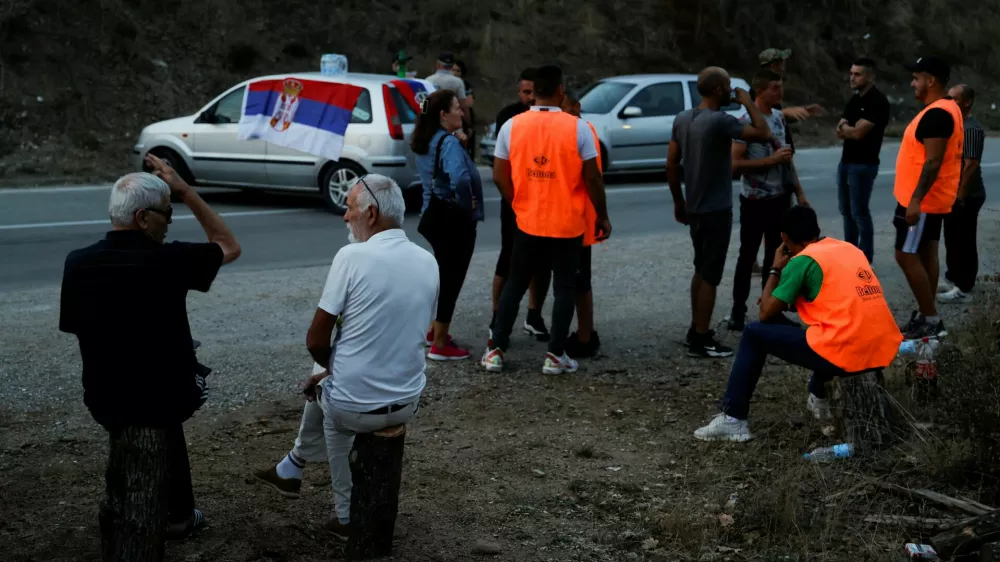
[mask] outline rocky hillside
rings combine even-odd
[[[266,73],[318,69],[322,52],[346,53],[352,70],[388,72],[391,52],[402,45],[418,58],[413,62],[423,75],[431,70],[436,53],[449,48],[468,63],[483,125],[513,94],[512,84],[521,66],[551,61],[562,64],[576,86],[606,75],[635,72],[693,72],[712,62],[747,77],[754,71],[756,53],[769,45],[794,49],[786,95],[791,102],[818,101],[838,113],[847,95],[846,70],[854,56],[869,55],[885,65],[879,82],[900,100],[899,117],[906,118],[914,111],[907,78],[898,65],[921,51],[940,53],[954,62],[956,78],[979,87],[981,119],[992,124],[997,114],[989,109],[1000,64],[995,42],[1000,33],[1000,14],[985,2],[957,4],[943,0],[838,0],[737,2],[730,0],[625,0],[618,2],[550,0],[492,0],[402,2],[398,0],[205,0],[167,3],[150,0],[3,0],[0,4],[0,182],[34,183],[69,177],[76,180],[114,177],[127,169],[129,148],[141,127],[159,119],[193,112],[212,96],[241,79]],[[828,140],[826,125],[812,124]]]

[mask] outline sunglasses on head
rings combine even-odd
[[[366,189],[370,194],[376,206],[376,212],[380,213],[380,207],[377,199],[374,193],[365,181],[364,176],[360,177],[359,176],[359,180]]]

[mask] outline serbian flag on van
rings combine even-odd
[[[243,108],[237,134],[240,140],[260,139],[284,147],[296,149],[319,157],[337,161],[342,151],[345,133],[352,116],[352,112],[363,88],[353,85],[288,77],[284,79],[260,80],[247,84]]]
[[[397,79],[390,82],[400,93],[409,106],[416,114],[420,115],[420,102],[433,91],[433,86],[416,79]]]

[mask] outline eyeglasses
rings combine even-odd
[[[153,212],[159,214],[164,217],[167,221],[171,220],[173,212],[173,207],[168,207],[166,210],[148,207],[143,209],[146,211]]]
[[[376,212],[380,214],[380,207],[377,199],[374,193],[365,181],[363,176],[358,179],[364,186],[370,194],[376,206]]]

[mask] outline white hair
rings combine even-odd
[[[170,191],[169,187],[165,181],[155,175],[144,172],[138,172],[125,175],[118,179],[112,188],[109,204],[109,214],[112,225],[118,227],[127,227],[132,225],[136,211],[146,208],[160,208],[163,204],[164,197],[169,197]]]
[[[363,176],[364,182],[359,179],[356,185],[359,189],[357,200],[358,209],[366,209],[370,206],[375,206],[380,214],[394,221],[400,228],[403,224],[405,209],[405,202],[400,188],[396,182],[390,178],[380,174],[370,174]]]

